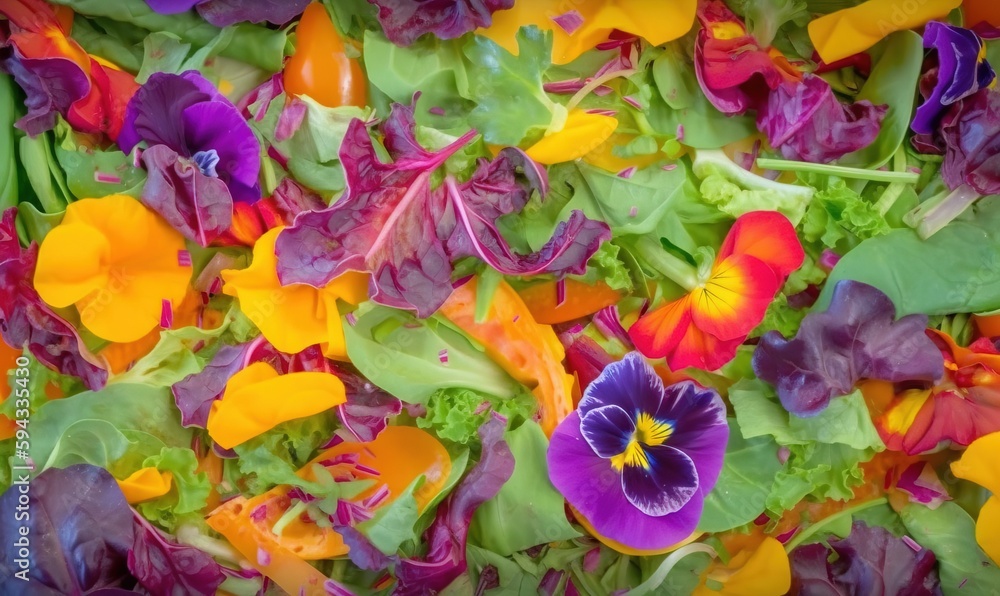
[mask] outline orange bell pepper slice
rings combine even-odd
[[[297,594],[302,587],[312,595],[318,571],[305,561],[345,556],[350,551],[334,528],[325,528],[299,517],[287,524],[279,537],[270,530],[291,505],[290,486],[279,486],[248,500],[242,497],[228,501],[210,515],[207,520],[208,525],[227,538],[238,551],[259,571],[273,580],[290,594]],[[376,483],[353,500],[360,502],[385,486],[390,494],[377,508],[385,506],[395,500],[422,474],[426,482],[413,494],[419,509],[423,510],[443,489],[451,473],[451,461],[447,451],[437,439],[422,429],[405,426],[389,426],[372,441],[367,443],[341,443],[322,452],[296,473],[305,480],[314,480],[313,466],[344,454],[357,454],[359,465],[379,471],[378,476],[354,468],[354,464],[337,464],[327,468],[334,474],[350,471],[358,480],[372,480]],[[326,578],[319,574],[319,591]],[[258,556],[261,551],[268,554],[263,557]]]
[[[611,289],[603,280],[591,285],[572,279],[566,279],[564,283],[565,295],[562,303],[558,302],[558,282],[554,281],[541,282],[518,290],[519,295],[537,323],[551,325],[566,322],[595,313],[604,308],[616,304],[622,296],[618,291]]]
[[[316,2],[306,8],[296,28],[296,50],[286,64],[283,73],[284,87],[290,95],[307,95],[322,105],[329,107],[350,105],[364,107],[367,102],[367,83],[358,61],[347,56],[343,40],[334,25],[323,4]]]
[[[551,436],[557,424],[573,410],[572,392],[574,377],[568,374],[562,364],[566,352],[550,326],[538,323],[518,293],[502,280],[495,291],[487,315],[482,323],[477,323],[475,315],[477,281],[473,279],[454,290],[439,312],[465,333],[485,347],[486,354],[515,379],[531,388],[539,404],[540,423],[547,436]]]

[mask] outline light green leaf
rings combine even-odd
[[[546,460],[548,440],[538,424],[529,420],[519,427],[506,433],[505,438],[514,456],[515,466],[513,474],[494,498],[482,504],[475,512],[470,529],[470,540],[475,544],[504,556],[541,544],[582,536],[566,519],[564,499],[549,482]]]
[[[372,519],[358,524],[357,529],[369,539],[375,547],[387,555],[394,555],[402,544],[408,540],[413,540],[417,538],[414,528],[419,516],[417,503],[413,495],[424,484],[425,478],[422,474],[417,478],[398,496],[389,504],[379,509]]]
[[[743,437],[736,419],[729,418],[729,438],[723,468],[716,485],[706,497],[702,516],[697,530],[707,532],[722,532],[750,523],[764,511],[766,498],[770,492],[775,476],[782,467],[777,456],[778,446],[771,437],[760,436],[749,439]]]

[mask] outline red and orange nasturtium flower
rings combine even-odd
[[[674,280],[688,291],[685,295],[642,316],[629,328],[629,334],[638,349],[649,358],[665,358],[672,371],[691,366],[707,370],[716,370],[734,357],[737,348],[762,320],[769,305],[789,274],[800,266],[804,258],[804,252],[792,225],[785,216],[777,212],[758,211],[748,213],[738,218],[725,239],[710,271],[700,275],[684,262],[675,263],[679,268],[686,266],[691,270],[685,275],[675,275]]]
[[[67,207],[63,220],[47,234],[40,246],[34,278],[34,286],[42,300],[54,308],[76,307],[82,324],[97,337],[113,342],[131,342],[142,338],[172,317],[172,311],[181,304],[188,291],[192,270],[183,237],[160,217],[137,200],[125,195],[112,195],[102,198],[76,201]]]
[[[880,381],[868,381],[861,386],[873,415],[875,425],[888,449],[913,454],[927,453],[943,445],[967,446],[984,435],[1000,431],[1000,354],[989,340],[979,340],[967,348],[959,346],[947,334],[932,329],[927,332],[944,356],[944,376],[940,382],[929,388],[907,388],[897,393],[892,383]]]
[[[28,112],[16,125],[33,136],[50,129],[56,124],[56,114],[61,114],[75,130],[88,133],[105,133],[112,139],[116,139],[121,129],[127,104],[138,88],[133,76],[107,61],[88,54],[80,45],[68,36],[72,21],[72,12],[61,8],[57,9],[42,0],[11,0],[0,3],[0,14],[9,20],[10,35],[0,34],[0,48],[9,47],[13,50],[3,61],[3,69],[10,73],[27,95]]]

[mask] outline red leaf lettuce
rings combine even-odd
[[[411,44],[424,34],[429,33],[440,39],[454,39],[481,27],[488,27],[492,22],[492,13],[498,10],[511,9],[515,0],[367,0],[378,7],[378,18],[387,38],[395,44],[406,46]]]
[[[471,177],[462,183],[449,173],[435,189],[431,179],[447,158],[471,141],[476,131],[471,131],[438,152],[429,152],[416,142],[412,109],[396,104],[382,127],[385,147],[394,160],[388,164],[380,162],[364,122],[356,119],[350,123],[339,155],[346,172],[347,190],[343,196],[327,210],[299,214],[294,223],[277,237],[278,276],[283,284],[300,283],[321,287],[348,270],[372,272],[372,296],[376,302],[398,308],[415,310],[420,317],[430,316],[452,292],[453,262],[463,257],[477,257],[506,275],[584,274],[588,260],[611,234],[607,224],[587,219],[581,211],[574,211],[568,220],[557,227],[552,238],[536,254],[515,254],[493,224],[500,216],[521,210],[534,191],[547,191],[546,174],[518,148],[504,148],[494,160],[481,159]]]

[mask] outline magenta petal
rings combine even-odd
[[[597,532],[603,536],[636,549],[664,549],[688,537],[696,528],[703,506],[702,491],[697,492],[679,511],[660,517],[650,516],[640,511],[627,500],[621,486],[621,477],[612,467],[609,461],[596,455],[581,434],[579,414],[575,411],[561,423],[552,436],[547,456],[550,480],[571,505],[584,516]]]
[[[608,405],[589,411],[581,420],[581,433],[595,453],[602,458],[610,458],[621,454],[625,451],[635,429],[635,425],[630,415],[617,405]]]
[[[698,490],[699,479],[693,461],[681,451],[667,445],[642,447],[648,459],[648,466],[626,465],[622,471],[622,489],[630,503],[647,515],[661,517],[677,511],[691,500]]]
[[[167,15],[182,13],[192,9],[195,5],[204,0],[146,0],[146,3],[155,13]]]
[[[32,59],[24,57],[15,46],[10,44],[9,48],[0,48],[3,53],[11,52],[6,57],[0,58],[0,71],[9,72],[26,95],[24,102],[28,112],[15,123],[17,127],[34,136],[53,128],[56,122],[56,113],[66,115],[72,104],[83,98],[90,92],[91,86],[90,80],[78,64],[66,58],[58,57]]]

